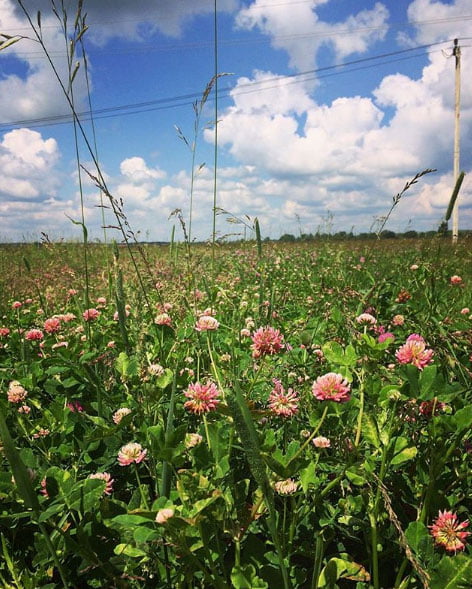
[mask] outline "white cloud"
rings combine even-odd
[[[120,170],[123,175],[129,178],[135,183],[144,182],[151,180],[161,179],[165,177],[165,172],[156,168],[148,168],[144,159],[136,156],[134,157],[128,158],[122,161],[120,165]]]
[[[56,140],[52,138],[43,139],[40,133],[29,129],[18,129],[5,134],[0,144],[0,176],[3,180],[0,190],[0,198],[5,199],[13,198],[18,199],[27,199],[38,198],[42,200],[47,197],[55,194],[58,183],[58,175],[55,166],[60,156]]]
[[[288,53],[291,66],[301,71],[313,68],[318,51],[324,45],[331,47],[339,59],[355,53],[363,53],[375,42],[384,38],[387,30],[388,9],[378,1],[372,10],[362,10],[343,21],[327,22],[320,20],[316,12],[317,7],[330,1],[328,0],[312,0],[312,2],[282,3],[277,0],[256,0],[250,6],[241,10],[238,15],[236,22],[240,28],[249,30],[257,28],[271,37],[273,47],[284,50]]]

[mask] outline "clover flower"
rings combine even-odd
[[[274,488],[277,493],[281,495],[292,495],[297,491],[298,487],[298,483],[290,478],[282,481],[278,481],[274,484]]]
[[[213,331],[219,328],[219,322],[213,316],[209,315],[203,315],[198,318],[194,328],[198,331]]]
[[[105,485],[103,493],[107,495],[111,495],[113,491],[113,485],[114,479],[112,479],[110,474],[106,472],[101,472],[103,473],[98,472],[98,473],[91,474],[87,477],[90,479],[97,479],[101,480],[105,482]]]
[[[340,374],[331,372],[317,378],[312,387],[312,392],[315,397],[316,398],[321,401],[329,400],[342,403],[350,400],[350,386],[345,378]]]
[[[97,319],[100,315],[101,314],[99,310],[94,308],[92,308],[85,310],[82,314],[82,315],[85,321],[93,321]]]
[[[434,354],[433,350],[426,348],[426,343],[423,337],[417,334],[411,334],[407,339],[405,344],[398,349],[395,355],[400,364],[411,364],[415,366],[420,370],[423,370],[425,366],[429,365],[432,361],[432,358]]]
[[[175,512],[172,508],[163,508],[158,511],[155,519],[156,523],[163,525],[163,524],[167,523],[168,520],[173,517]]]
[[[356,322],[361,325],[374,325],[377,323],[377,319],[372,315],[369,313],[363,313],[356,317]]]
[[[274,387],[270,394],[268,401],[268,405],[270,410],[277,415],[283,417],[290,417],[294,415],[298,412],[298,404],[299,400],[298,393],[291,388],[286,391],[282,385],[281,381],[277,379],[273,379]]]
[[[154,323],[158,325],[162,325],[171,326],[172,322],[172,320],[169,314],[164,312],[164,313],[159,314],[155,317],[154,322]]]
[[[210,382],[203,384],[197,382],[189,385],[188,389],[184,394],[189,400],[184,403],[184,407],[188,410],[196,414],[206,413],[216,408],[219,402],[220,391],[214,383]]]
[[[319,437],[315,437],[312,441],[313,445],[317,448],[327,448],[331,447],[331,443],[330,439],[323,436],[317,436]]]
[[[444,548],[448,551],[452,552],[456,552],[459,550],[464,550],[465,546],[464,541],[471,532],[462,531],[469,525],[468,521],[459,522],[456,514],[451,511],[445,511],[440,511],[438,516],[430,527],[433,536],[436,543]]]
[[[25,339],[31,341],[38,341],[43,340],[44,336],[43,332],[39,329],[31,329],[27,331],[25,335]]]
[[[50,334],[57,333],[60,329],[61,320],[57,317],[52,317],[50,318],[45,320],[44,325],[43,323],[43,328],[45,332]]]
[[[132,442],[125,445],[121,448],[118,454],[118,461],[121,466],[126,466],[132,464],[133,462],[137,464],[141,462],[145,457],[147,453],[147,450],[142,448],[141,444]]]
[[[22,385],[17,381],[11,381],[7,393],[7,398],[9,402],[14,403],[20,403],[24,401],[27,397],[28,393]]]
[[[113,421],[117,426],[125,416],[130,414],[131,413],[131,409],[123,407],[124,408],[120,408],[116,411],[114,413],[112,417]]]
[[[252,336],[253,345],[251,345],[253,358],[258,358],[265,355],[273,355],[278,353],[284,348],[283,337],[279,330],[269,326],[270,327],[260,327]]]

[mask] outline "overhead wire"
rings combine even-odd
[[[351,72],[414,58],[423,57],[432,52],[424,51],[432,47],[453,42],[449,40],[367,57],[295,73],[242,83],[235,86],[220,87],[218,96],[222,98],[263,91],[280,87],[280,82],[290,83],[302,83],[316,79],[343,74]],[[83,122],[89,120],[93,114],[94,120],[169,109],[192,105],[201,96],[201,92],[191,93],[147,101],[97,109],[76,113]],[[71,113],[63,114],[0,123],[0,130],[6,130],[20,126],[39,127],[70,123],[74,117]],[[377,62],[357,68],[351,67],[373,61]],[[409,54],[401,59],[395,56]],[[412,52],[420,50],[423,52],[415,54]],[[384,59],[394,57],[395,59]],[[334,71],[339,69],[344,71]]]

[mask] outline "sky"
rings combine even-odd
[[[0,51],[0,241],[81,240],[83,221],[90,240],[122,239],[108,199],[91,178],[100,176],[138,240],[165,241],[185,238],[182,222],[173,212],[179,210],[189,240],[210,240],[213,232],[213,208],[216,201],[216,236],[224,240],[248,236],[257,216],[263,237],[278,238],[284,234],[375,231],[392,207],[393,199],[417,173],[432,169],[405,192],[389,216],[385,228],[396,232],[436,230],[444,217],[454,187],[455,75],[454,38],[460,46],[460,169],[466,173],[459,197],[459,229],[472,229],[472,7],[469,0],[215,0],[201,0],[84,0],[78,26],[87,25],[68,66],[67,51],[77,15],[77,0],[56,0],[56,15],[49,0],[0,0],[0,40],[5,46]],[[80,124],[73,125],[67,94],[79,116]],[[76,71],[72,85],[68,83],[71,71]]]

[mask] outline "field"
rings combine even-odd
[[[248,242],[215,246],[180,244],[126,247],[52,243],[0,247],[0,409],[1,467],[0,478],[1,586],[7,588],[101,587],[313,589],[464,588],[472,586],[472,551],[467,527],[471,516],[472,388],[472,247],[469,239],[455,247],[439,236],[433,239],[292,243]]]

